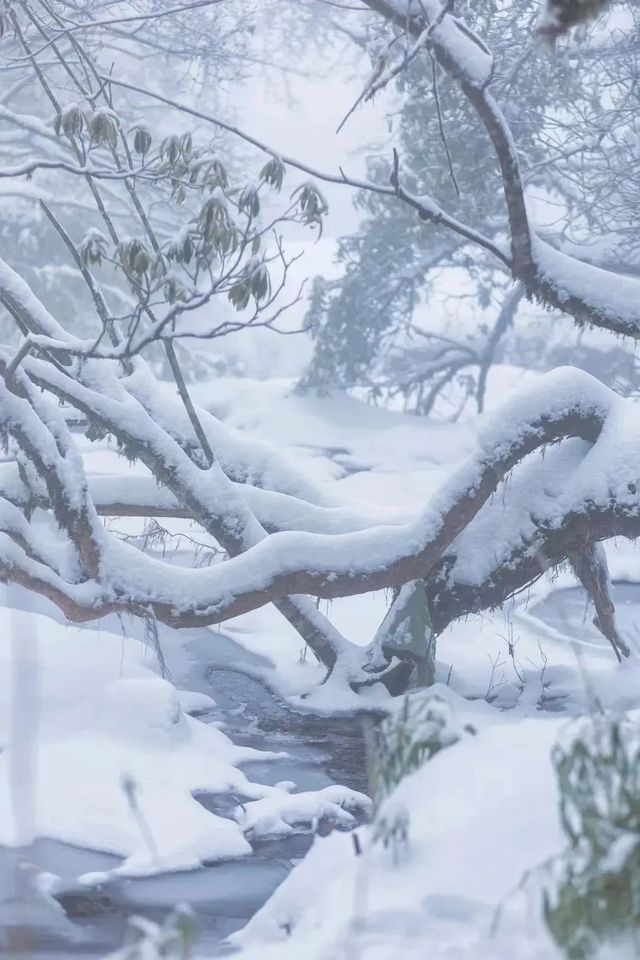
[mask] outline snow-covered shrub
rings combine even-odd
[[[552,757],[558,780],[561,800],[561,821],[569,842],[568,848],[545,868],[544,887],[544,914],[551,933],[571,960],[582,960],[601,955],[601,951],[614,944],[624,949],[633,945],[637,948],[629,955],[638,956],[640,945],[640,724],[629,719],[599,715],[578,721],[555,748]]]
[[[457,742],[465,732],[455,718],[449,701],[441,695],[430,691],[405,697],[401,709],[383,721],[379,729],[377,753],[373,774],[375,799],[379,808],[374,823],[373,833],[374,841],[392,848],[395,857],[407,846],[409,835],[409,815],[405,809],[384,802],[401,780],[418,769],[439,751]]]
[[[440,750],[457,742],[464,731],[455,718],[451,707],[446,697],[434,692],[405,696],[401,709],[383,721],[379,729],[378,747],[374,775],[376,798],[379,802],[388,796],[404,777],[421,767],[423,763]]]
[[[410,816],[408,811],[405,807],[396,805],[389,809],[387,808],[377,816],[374,824],[373,837],[374,843],[381,843],[385,849],[390,849],[395,863],[399,863],[409,846],[409,838]]]
[[[170,960],[187,960],[192,954],[192,949],[196,935],[196,929],[192,911],[187,905],[180,905],[166,917],[163,923],[159,924],[141,917],[130,918],[128,942],[119,950],[110,955],[109,960],[159,960],[163,958]]]

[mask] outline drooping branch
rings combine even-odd
[[[636,536],[640,529],[640,514],[632,480],[618,492],[612,485],[600,506],[582,480],[595,476],[597,491],[608,475],[601,465],[611,461],[612,481],[617,475],[614,450],[627,462],[634,462],[633,435],[624,444],[616,429],[628,414],[625,403],[596,381],[574,370],[547,375],[546,382],[523,395],[489,425],[476,453],[419,520],[404,526],[375,527],[348,534],[285,533],[264,537],[235,558],[205,571],[168,566],[105,534],[99,579],[80,585],[62,578],[53,567],[44,572],[42,558],[24,552],[26,537],[6,544],[0,560],[4,577],[29,586],[56,602],[72,620],[94,619],[116,609],[150,615],[177,628],[214,623],[269,602],[281,602],[294,623],[303,601],[302,614],[313,623],[313,604],[299,597],[285,599],[287,594],[307,593],[329,597],[347,596],[424,577],[437,632],[457,616],[496,605],[590,543],[616,535]],[[132,402],[98,394],[45,362],[28,357],[19,375],[101,420],[117,436],[124,428],[126,441],[146,445],[152,454],[159,438],[144,415],[133,414]],[[574,456],[539,478],[536,488],[564,482],[561,493],[546,498],[548,516],[541,512],[531,521],[521,493],[532,478],[521,477],[522,465],[504,490],[504,504],[490,505],[490,496],[503,478],[532,452],[568,436],[574,438]],[[203,503],[194,511],[199,496],[188,488],[202,473],[181,450],[164,441],[162,467],[150,453],[145,462],[167,482],[175,503],[190,503],[190,511],[202,524]],[[483,516],[490,509],[500,509],[505,545],[502,549],[495,535],[496,565],[474,582],[465,582],[464,570],[479,570],[473,559],[474,540],[487,540],[479,516],[496,529],[495,518]],[[610,634],[613,612],[600,576],[593,590],[600,625]],[[315,643],[322,659],[330,659],[341,645],[329,638],[324,624],[319,624]],[[172,468],[182,485],[179,496],[171,478]],[[534,462],[546,468],[553,457]],[[19,484],[8,482],[15,498]]]
[[[609,272],[554,249],[534,234],[528,219],[516,146],[507,124],[497,104],[486,89],[491,73],[481,82],[469,78],[457,62],[452,59],[455,46],[439,48],[433,38],[433,53],[441,64],[454,77],[485,128],[494,148],[502,177],[510,231],[511,255],[498,243],[449,214],[431,196],[415,195],[404,186],[398,174],[390,187],[368,181],[350,177],[343,172],[332,174],[317,169],[292,157],[280,154],[276,149],[226,121],[145,88],[116,79],[114,84],[157,100],[195,117],[233,133],[259,149],[279,159],[286,165],[305,172],[316,179],[389,197],[410,206],[425,221],[450,229],[471,243],[488,251],[511,270],[513,275],[524,287],[528,299],[556,309],[571,316],[577,323],[594,325],[624,336],[640,337],[640,282],[637,278],[615,275],[616,296],[609,297],[611,276]],[[420,29],[421,16],[392,13],[396,6],[389,0],[373,0],[369,5],[396,22],[398,18],[413,34]],[[458,21],[446,13],[441,25],[454,24],[461,37],[466,36]],[[476,42],[467,38],[473,48],[478,49]]]
[[[285,165],[301,171],[316,179],[356,189],[361,189],[392,198],[399,196],[397,188],[392,186],[388,187],[369,181],[349,177],[341,171],[335,174],[322,171],[293,157],[283,154],[272,146],[254,137],[249,133],[217,117],[194,108],[185,103],[169,98],[149,89],[117,79],[105,77],[102,78],[118,87],[133,91],[166,104],[181,112],[188,114],[227,131],[237,136],[263,152],[279,160]],[[402,199],[416,210],[419,216],[426,221],[441,224],[459,234],[465,239],[486,249],[508,266],[510,262],[508,255],[499,245],[449,214],[430,197],[418,197],[403,189]]]
[[[594,624],[610,643],[619,661],[630,654],[629,647],[621,636],[616,623],[615,608],[610,591],[610,581],[606,558],[603,547],[600,543],[587,540],[583,544],[573,548],[567,552],[567,556],[575,573],[594,605],[595,611]]]

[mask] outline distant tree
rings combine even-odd
[[[396,204],[387,196],[361,190],[357,199],[366,216],[356,234],[342,239],[337,252],[344,274],[322,288],[322,299],[312,301],[307,318],[314,344],[313,356],[300,388],[365,387],[375,398],[401,397],[408,410],[430,414],[441,392],[453,385],[457,395],[473,397],[483,409],[488,366],[504,353],[504,335],[511,329],[522,298],[522,288],[512,290],[510,267],[488,252],[474,249],[468,238],[439,224],[437,215],[421,222],[410,205]],[[572,240],[584,257],[622,270],[637,271],[637,149],[634,133],[637,96],[631,78],[637,75],[638,10],[628,8],[629,32],[610,31],[605,27],[559,46],[553,55],[533,42],[533,27],[540,7],[537,1],[501,5],[485,0],[465,10],[466,21],[493,50],[491,88],[518,143],[523,181],[529,194],[545,200],[556,222],[544,230],[545,239],[571,249]],[[472,103],[461,94],[456,79],[432,58],[414,56],[398,73],[404,50],[400,27],[388,49],[389,77],[397,82],[403,101],[394,120],[403,186],[414,195],[426,194],[452,216],[478,230],[498,246],[506,242],[508,226],[494,149]],[[466,279],[460,302],[475,304],[476,322],[447,323],[437,296],[443,269],[462,269]],[[368,19],[368,43],[374,61],[383,47],[379,22]],[[379,158],[371,162],[371,180],[386,186],[391,172],[388,160]],[[553,324],[549,321],[543,363],[553,367]],[[520,331],[505,359],[519,361],[513,346],[523,347],[527,330]],[[594,233],[603,238],[598,250],[592,245]]]

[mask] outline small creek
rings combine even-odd
[[[119,857],[74,847],[50,840],[38,840],[30,857],[40,870],[57,875],[63,882],[63,892],[56,897],[64,912],[52,917],[49,905],[39,911],[35,906],[27,918],[30,932],[27,953],[38,960],[57,960],[72,957],[82,960],[99,957],[121,945],[129,916],[137,914],[159,921],[178,903],[189,903],[195,914],[199,932],[198,947],[212,957],[227,952],[224,941],[229,934],[243,926],[271,895],[312,842],[311,835],[297,835],[280,840],[256,842],[252,855],[244,859],[206,864],[201,869],[142,878],[115,878],[98,887],[79,887],[75,878],[87,872],[106,871],[118,865]],[[361,791],[367,791],[363,733],[361,719],[351,716],[323,717],[295,711],[254,674],[264,662],[247,652],[227,636],[207,631],[190,631],[187,647],[194,663],[188,676],[180,678],[179,686],[211,695],[216,707],[198,716],[205,722],[222,723],[224,731],[235,743],[288,754],[284,758],[246,763],[242,768],[254,782],[273,784],[286,780],[295,782],[297,791],[316,789],[337,782]],[[227,795],[200,795],[196,798],[207,808],[224,817],[234,803]],[[3,924],[2,891],[11,857],[0,847],[0,928]],[[0,954],[9,959],[13,954],[0,944]]]

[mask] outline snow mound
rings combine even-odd
[[[239,960],[265,958],[320,960],[352,952],[369,960],[395,960],[396,956],[423,957],[426,942],[430,957],[471,960],[475,958],[550,960],[557,956],[542,926],[528,918],[511,916],[502,936],[492,940],[490,931],[495,909],[517,886],[523,873],[563,847],[550,750],[561,723],[555,720],[529,719],[516,723],[488,718],[485,711],[456,698],[461,722],[471,721],[481,732],[442,751],[405,779],[384,803],[379,815],[403,809],[408,821],[408,846],[400,853],[374,842],[372,827],[358,830],[359,845],[339,832],[317,839],[306,858],[297,866],[243,931],[231,938],[241,949]]]

